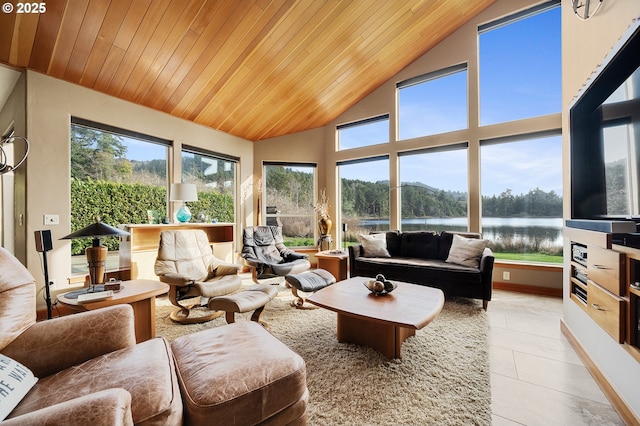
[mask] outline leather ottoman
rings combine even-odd
[[[213,424],[236,425],[307,425],[306,411],[308,398],[306,382],[306,368],[304,360],[256,322],[246,321],[222,326],[184,336],[174,340],[171,346],[176,360],[176,368],[184,406],[185,425],[209,425]]]

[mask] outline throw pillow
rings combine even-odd
[[[387,249],[386,237],[386,233],[380,233],[378,234],[371,234],[367,235],[363,234],[359,234],[359,243],[363,246],[364,252],[363,257],[391,257]]]
[[[471,238],[466,238],[456,234],[454,234],[452,244],[446,262],[477,268],[479,267],[479,262],[481,258],[482,254],[488,243],[487,240]]]
[[[21,401],[24,397],[35,384],[37,380],[31,371],[23,365],[16,361],[0,353],[0,423],[4,420]]]

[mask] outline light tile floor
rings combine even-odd
[[[519,425],[599,425],[625,425],[610,404],[561,331],[560,322],[562,315],[562,300],[558,298],[495,290],[487,311],[489,320],[489,345],[492,395],[492,420],[494,426]]]

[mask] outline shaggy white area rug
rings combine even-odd
[[[491,401],[487,335],[488,321],[479,301],[463,299],[448,300],[439,316],[431,323],[403,343],[401,359],[390,360],[371,349],[350,344],[339,344],[336,339],[336,314],[321,308],[298,310],[288,305],[292,298],[289,290],[279,286],[279,296],[267,305],[260,319],[269,323],[271,332],[305,360],[310,398],[308,409],[309,425],[491,425]],[[167,299],[157,298],[157,334],[171,340],[181,335],[226,324],[224,317],[203,324],[181,325],[173,322],[167,317],[173,309]],[[250,314],[235,315],[237,321],[249,320]]]

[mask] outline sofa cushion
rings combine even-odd
[[[95,392],[112,388],[122,388],[128,391],[132,396],[131,408],[133,419],[136,424],[151,425],[169,425],[180,424],[183,414],[181,398],[172,355],[168,343],[162,338],[154,338],[131,347],[106,354],[47,377],[42,377],[11,414],[12,417]]]
[[[402,233],[401,247],[400,256],[405,257],[412,257],[424,259],[433,259],[437,258],[438,248],[438,237],[436,233],[431,231],[413,231]]]
[[[459,235],[454,235],[452,244],[446,262],[477,268],[479,264],[482,254],[489,241],[475,238],[466,238]]]
[[[367,235],[363,234],[359,234],[358,236],[360,244],[363,246],[363,257],[391,257],[387,249],[387,244],[386,233],[379,233],[377,234],[371,234]]]
[[[402,233],[396,229],[392,231],[387,231],[386,234],[387,246],[387,250],[392,257],[401,256],[401,243]]]
[[[368,276],[372,276],[378,273],[384,274],[387,279],[411,282],[421,284],[436,284],[458,282],[462,282],[470,284],[480,284],[482,279],[482,275],[479,269],[461,265],[449,263],[441,260],[433,259],[423,259],[404,257],[382,258],[361,258],[357,260],[359,272]]]
[[[462,236],[466,238],[475,238],[479,239],[482,237],[480,233],[468,232],[462,232],[442,231],[438,238],[438,252],[436,258],[441,260],[445,260],[448,258],[454,235],[458,235]]]

